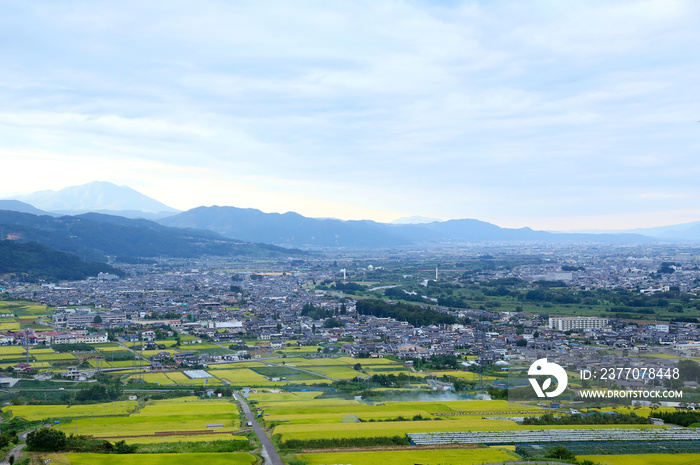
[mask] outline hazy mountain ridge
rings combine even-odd
[[[329,218],[308,218],[294,212],[281,213],[265,213],[257,209],[226,206],[199,207],[183,212],[179,212],[128,187],[104,182],[94,182],[85,185],[71,187],[57,191],[45,191],[21,197],[48,200],[46,205],[53,207],[72,207],[63,211],[75,215],[83,212],[76,207],[91,207],[90,211],[130,218],[148,218],[164,226],[214,232],[226,238],[241,241],[272,244],[288,247],[352,247],[367,248],[424,245],[458,244],[477,242],[563,242],[642,243],[657,240],[700,240],[700,222],[657,228],[609,232],[595,231],[576,233],[537,231],[530,228],[502,228],[496,225],[475,219],[462,219],[443,221],[432,221],[424,217],[406,217],[391,223],[380,223],[368,220],[346,221]],[[13,200],[4,202],[11,209],[38,214],[35,206]],[[133,208],[130,210],[104,210],[105,205],[111,208]],[[155,249],[159,250],[160,244],[154,244]]]
[[[9,199],[5,200],[0,200],[0,210],[16,211],[17,212],[28,213],[36,215],[48,215],[49,213],[39,209],[30,204],[18,200]]]
[[[521,241],[562,242],[649,242],[654,240],[646,236],[627,234],[573,234],[536,231],[530,228],[510,229],[473,219],[464,219],[422,224],[388,224],[369,221],[348,221],[307,218],[292,212],[283,214],[262,212],[258,210],[216,206],[212,207],[200,207],[160,220],[159,223],[169,226],[212,230],[226,237],[244,240],[255,240],[280,245],[299,247],[388,247],[418,245],[430,245],[496,241],[517,242]]]
[[[163,225],[181,228],[191,228],[212,230],[226,237],[249,241],[255,241],[281,245],[329,247],[387,247],[399,245],[409,245],[410,241],[384,228],[381,224],[370,221],[345,221],[329,219],[318,219],[308,218],[293,212],[283,213],[265,213],[260,210],[213,206],[214,207],[200,207],[157,221]]]
[[[35,242],[61,251],[74,253],[88,261],[105,261],[107,255],[127,258],[163,256],[174,257],[194,257],[204,255],[286,256],[301,253],[300,251],[289,250],[265,244],[252,244],[224,238],[212,231],[195,231],[186,229],[170,228],[148,220],[135,220],[117,216],[92,213],[75,216],[65,216],[56,218],[46,215],[41,216],[11,211],[0,211],[0,239],[12,239],[19,242]]]
[[[58,191],[47,190],[25,195],[17,196],[13,199],[28,203],[41,210],[63,214],[77,214],[87,212],[101,212],[130,217],[144,216],[159,217],[180,212],[127,186],[121,186],[108,182],[95,181],[84,185],[67,187]]]

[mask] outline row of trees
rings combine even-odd
[[[90,436],[74,435],[67,436],[63,431],[47,428],[40,428],[28,434],[26,442],[28,450],[40,452],[55,452],[68,451],[81,452],[104,453],[131,454],[136,452],[137,446],[126,444],[124,440],[118,441],[113,444],[106,440],[94,439]]]
[[[600,413],[596,413],[555,416],[551,413],[547,413],[539,417],[526,417],[523,421],[523,425],[587,425],[610,424],[649,424],[649,418],[638,416],[633,412],[629,414],[620,414]]]
[[[356,305],[357,312],[362,315],[372,315],[383,318],[388,317],[401,321],[405,321],[415,326],[422,326],[457,323],[457,318],[452,315],[436,311],[429,308],[424,308],[406,303],[390,304],[380,300],[372,299],[370,300],[359,300]]]

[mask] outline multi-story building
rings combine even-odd
[[[608,326],[609,320],[605,318],[591,317],[549,317],[549,327],[560,331],[579,330],[602,329]]]

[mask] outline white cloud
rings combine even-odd
[[[318,216],[385,218],[414,215],[450,218],[469,217],[506,222],[517,216],[533,227],[560,221],[573,224],[572,208],[590,221],[633,210],[642,219],[646,208],[651,222],[661,209],[688,212],[685,202],[697,202],[698,109],[700,64],[692,51],[700,46],[700,6],[689,0],[531,2],[466,1],[443,4],[422,1],[334,2],[170,2],[167,7],[152,3],[16,2],[1,16],[0,72],[0,164],[27,175],[4,190],[25,192],[101,179],[119,181],[182,209],[195,202],[258,207],[271,211],[294,210]],[[31,164],[9,158],[18,153],[31,154]],[[656,202],[652,205],[630,203],[630,197]]]

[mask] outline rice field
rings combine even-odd
[[[13,321],[11,322],[4,322],[0,323],[0,331],[17,331],[21,330],[20,323]]]
[[[241,368],[239,369],[233,369],[225,370],[213,369],[209,372],[217,377],[227,381],[231,384],[242,386],[246,385],[261,386],[275,386],[285,384],[285,382],[273,382],[269,380],[264,376],[257,373],[249,368]]]
[[[234,436],[229,433],[224,433],[222,434],[211,434],[195,435],[179,436],[175,435],[171,436],[153,436],[145,437],[123,438],[126,443],[131,444],[177,443],[180,442],[207,442],[221,440],[231,441],[232,440],[238,440],[247,441],[248,437],[238,436]]]
[[[408,408],[416,408],[423,410],[442,413],[457,412],[476,412],[485,413],[527,411],[538,412],[542,410],[538,407],[523,405],[509,402],[504,400],[450,400],[446,401],[432,400],[403,402],[399,401],[390,401],[369,403],[333,398],[322,398],[312,401],[321,393],[305,392],[297,392],[293,393],[259,393],[251,394],[251,398],[267,403],[285,402],[279,405],[290,406],[289,402],[297,402],[296,408],[309,408],[318,409],[324,402],[335,408],[337,403],[343,403],[365,409],[374,409],[379,408],[399,411]]]
[[[173,465],[174,462],[178,465],[200,465],[204,463],[208,465],[252,465],[256,462],[256,458],[249,453],[237,452],[227,453],[190,453],[168,454],[142,454],[138,455],[138,461],[139,465]],[[59,465],[132,465],[135,459],[134,455],[128,454],[121,455],[117,454],[89,454],[72,453],[68,454],[60,454],[65,456],[68,461],[61,461],[61,458],[52,459],[52,464]]]
[[[111,346],[95,345],[99,352],[107,353],[112,352],[123,352],[127,350],[122,347],[117,345],[115,346]]]
[[[647,454],[643,455],[585,455],[577,456],[577,460],[589,460],[596,464],[605,465],[696,465],[700,464],[700,454]]]
[[[37,361],[48,361],[71,360],[77,360],[73,354],[67,353],[55,353],[35,354],[32,352],[29,353],[35,357]]]
[[[209,369],[215,370],[220,369],[243,368],[259,367],[268,365],[262,362],[250,361],[241,361],[243,362],[222,363],[209,365]]]
[[[381,365],[386,365],[405,366],[404,364],[387,359],[381,358],[377,358],[359,359],[351,357],[325,358],[298,358],[291,357],[284,359],[284,360],[287,365],[293,364],[293,365],[305,367],[314,366],[340,366],[344,365],[350,367],[354,366],[357,363],[361,363],[362,366]]]
[[[203,379],[190,379],[184,374],[180,372],[170,372],[166,375],[177,384],[192,385],[220,385],[224,384],[221,380],[214,378],[209,378],[207,382]],[[216,377],[215,373],[210,373]]]
[[[519,416],[524,412],[537,413],[543,411],[537,407],[522,405],[499,400],[493,401],[466,400],[444,401],[425,401],[368,403],[351,400],[319,397],[318,393],[252,393],[251,399],[258,401],[258,406],[265,409],[265,419],[271,422],[280,421],[275,427],[274,434],[280,434],[283,441],[294,439],[313,439],[392,436],[413,432],[501,431],[519,431],[533,429],[561,429],[567,426],[524,426],[506,419],[484,419],[485,415],[506,415],[517,412]],[[342,423],[343,417],[349,414],[358,417],[362,423]],[[625,427],[624,425],[591,425],[584,428],[596,428]],[[431,420],[410,420],[417,415]],[[402,416],[406,421],[378,421],[383,420],[395,420]],[[630,425],[630,427],[654,427],[651,425]]]
[[[51,313],[46,306],[26,301],[4,301],[0,303],[0,313],[12,313],[18,316],[30,316],[34,317],[44,315],[48,315]]]
[[[353,400],[347,400],[331,398],[327,399],[290,400],[278,403],[273,400],[275,394],[270,394],[266,399],[265,394],[251,394],[251,398],[258,400],[267,408],[269,413],[289,415],[315,413],[354,413],[389,412],[399,415],[403,412],[412,411],[425,412],[429,414],[438,413],[448,414],[452,413],[471,412],[475,413],[492,414],[528,411],[541,412],[540,407],[526,406],[501,400],[484,401],[478,400],[437,401],[383,402],[370,404]],[[314,395],[314,393],[297,393],[302,394]]]
[[[351,368],[340,366],[309,366],[303,368],[314,373],[336,379],[351,379],[362,374],[357,371]]]
[[[452,449],[430,450],[398,451],[345,452],[299,454],[298,458],[305,461],[310,465],[339,464],[366,465],[385,465],[389,462],[393,465],[413,465],[417,463],[425,465],[462,465],[476,463],[497,462],[516,459],[520,457],[506,450],[490,448],[483,448],[479,449]]]
[[[181,372],[147,372],[145,373],[139,373],[138,375],[134,375],[130,378],[143,378],[144,381],[148,383],[159,383],[162,385],[173,385],[216,386],[224,384],[221,380],[214,378],[208,378],[208,382],[203,379],[191,379],[189,378]],[[126,366],[131,366],[131,361],[130,363]]]
[[[24,354],[27,352],[23,346],[0,346],[0,356],[9,355]],[[44,351],[48,351],[51,353],[55,352],[51,349],[34,349],[30,348],[30,353],[41,353]]]
[[[239,413],[236,405],[227,399],[199,399],[195,397],[187,397],[162,401],[155,401],[138,411],[128,416],[116,417],[96,417],[76,419],[70,423],[56,426],[67,434],[90,434],[96,437],[116,438],[140,435],[151,435],[158,432],[189,431],[211,431],[206,424],[223,423],[223,428],[216,428],[216,436],[228,432],[234,431],[240,427]]]
[[[172,380],[165,373],[159,372],[161,373],[144,373],[142,376],[143,380],[148,383],[158,383],[161,385],[175,385],[176,383]]]
[[[437,432],[492,431],[520,431],[534,429],[540,430],[553,429],[571,429],[571,425],[541,426],[524,426],[508,420],[501,420],[483,419],[477,416],[470,418],[451,419],[440,421],[405,421],[349,423],[328,423],[319,428],[317,424],[281,424],[275,428],[275,433],[282,435],[282,440],[299,439],[314,439],[337,438],[372,437],[402,435],[406,433]],[[580,429],[642,428],[657,428],[653,425],[586,425],[576,427]]]
[[[11,411],[13,416],[20,417],[30,421],[51,418],[77,418],[94,416],[115,415],[126,415],[127,412],[134,411],[138,404],[136,401],[120,401],[107,403],[84,405],[16,405],[3,407],[2,412]]]
[[[321,346],[288,346],[280,350],[282,350],[287,356],[293,356],[296,354],[316,354]]]
[[[432,371],[425,374],[427,376],[435,375],[440,377],[444,375],[451,376],[456,378],[463,379],[469,381],[479,381],[479,374],[474,372],[457,370],[452,370],[450,371]],[[483,375],[483,380],[487,381],[491,381],[499,379],[503,379],[501,378]]]

